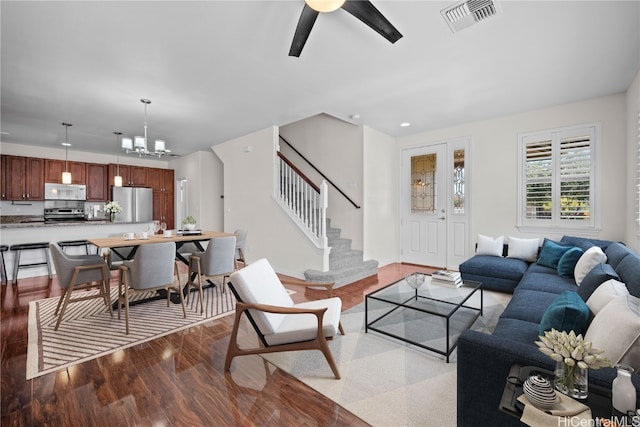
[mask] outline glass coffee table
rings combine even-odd
[[[450,355],[457,345],[457,339],[460,334],[471,326],[482,313],[483,307],[483,291],[481,282],[466,281],[459,287],[431,282],[431,276],[425,274],[424,283],[419,289],[413,289],[406,280],[421,273],[415,273],[365,296],[365,332],[374,331],[416,346],[445,356],[448,364]]]

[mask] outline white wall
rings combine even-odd
[[[197,221],[197,227],[206,230],[223,231],[224,224],[223,201],[221,197],[223,193],[223,163],[213,152],[200,151],[172,160],[169,165],[175,170],[175,180],[187,179],[187,214],[195,217]],[[177,223],[178,218],[176,215],[176,228],[182,225]],[[176,198],[180,192],[176,185]],[[176,199],[176,210],[179,206],[179,201]]]
[[[211,147],[224,164],[224,231],[233,231],[237,229],[244,229],[248,230],[246,256],[249,263],[261,258],[267,258],[277,272],[301,278],[306,269],[323,269],[325,254],[313,246],[282,210],[273,198],[276,158],[276,149],[278,142],[278,127],[272,127]]]
[[[397,261],[399,250],[398,223],[399,225],[398,213],[399,197],[398,193],[399,167],[399,152],[394,138],[370,128],[364,126],[364,146],[363,150],[364,178],[363,227],[363,241],[364,259],[376,259],[381,266]]]
[[[640,70],[628,90],[626,95],[627,145],[627,176],[626,180],[627,184],[627,206],[625,210],[626,216],[627,237],[624,242],[638,253],[640,250],[640,225],[637,218],[637,189],[635,185],[638,179],[637,163],[640,159],[638,159],[638,139],[640,138],[638,125],[638,116],[640,113]]]
[[[326,214],[331,220],[331,226],[342,229],[341,237],[352,239],[352,249],[363,249],[363,128],[325,114],[320,114],[285,126],[280,127],[280,134],[357,204],[361,208],[357,209],[333,187],[329,184],[329,206]],[[292,153],[285,143],[281,141],[280,149],[304,173],[319,185],[322,179],[307,164]]]
[[[591,237],[615,240],[629,241],[621,211],[627,204],[626,182],[628,178],[626,171],[627,142],[625,94],[619,94],[490,120],[466,124],[413,135],[397,139],[399,148],[413,147],[470,135],[472,142],[469,159],[471,164],[472,175],[468,177],[473,190],[471,212],[471,246],[475,245],[477,234],[497,235],[532,236],[517,229],[517,169],[518,161],[517,150],[518,134],[528,132],[594,122],[602,122],[601,174],[602,190],[598,201],[601,207],[602,221],[602,230]],[[560,238],[565,232],[559,231],[545,237]]]

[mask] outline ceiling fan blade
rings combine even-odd
[[[289,56],[299,57],[312,29],[317,17],[319,13],[311,8],[305,3],[305,4],[298,22],[292,43],[289,52]]]
[[[393,26],[371,2],[367,0],[348,0],[343,4],[342,8],[363,22],[388,40],[393,43],[402,38],[402,34]]]

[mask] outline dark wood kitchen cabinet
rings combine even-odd
[[[114,184],[114,178],[117,174],[118,168],[122,178],[123,186],[138,186],[143,187],[148,186],[147,183],[148,170],[149,168],[138,166],[125,165],[109,164],[108,175],[108,185],[111,186]]]
[[[15,201],[26,200],[44,200],[44,185],[45,159],[19,156],[12,156],[8,155],[3,157],[2,162],[2,199]]]
[[[168,229],[175,229],[174,198],[174,193],[160,192],[153,191],[153,220],[159,220],[166,223]]]
[[[105,201],[109,200],[108,171],[108,165],[102,164],[86,163],[86,170],[87,194],[87,201]]]
[[[57,160],[47,159],[45,163],[45,182],[50,183],[62,183],[62,174],[65,170],[65,160]],[[85,163],[68,161],[68,170],[72,176],[72,184],[86,184],[86,170]]]

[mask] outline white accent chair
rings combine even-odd
[[[192,253],[189,259],[189,276],[188,285],[189,289],[192,287],[198,288],[201,313],[203,312],[203,286],[202,282],[204,277],[211,285],[215,284],[207,277],[219,276],[223,276],[221,287],[223,293],[226,278],[235,270],[235,264],[236,236],[226,236],[228,237],[211,238],[205,251]],[[191,277],[195,276],[195,282]],[[187,299],[189,298],[189,294],[187,294]]]
[[[110,276],[104,259],[99,255],[67,255],[57,243],[50,243],[49,247],[56,273],[57,280],[60,287],[64,289],[64,293],[60,297],[54,315],[58,315],[57,321],[54,330],[58,330],[59,326],[69,302],[75,302],[98,298],[102,298],[113,316],[113,311],[110,298]],[[71,293],[76,290],[84,290],[98,288],[100,293],[82,293],[83,296],[71,299]]]
[[[140,245],[132,261],[124,261],[120,267],[118,306],[118,319],[121,319],[121,306],[124,302],[125,310],[126,334],[129,334],[129,294],[162,289],[166,290],[167,298],[167,307],[169,307],[171,290],[179,293],[184,318],[186,318],[186,311],[175,256],[176,246],[174,242]]]
[[[229,370],[234,356],[297,350],[307,350],[316,349],[322,352],[330,366],[337,380],[341,377],[326,340],[331,339],[339,332],[345,335],[340,323],[341,307],[341,299],[336,297],[331,298],[333,283],[327,284],[309,283],[293,279],[292,284],[304,286],[324,287],[328,290],[329,298],[295,304],[272,267],[266,259],[261,259],[231,274],[228,285],[237,299],[235,319],[225,361],[225,371]],[[248,349],[239,348],[237,340],[238,330],[242,314],[246,315],[259,337],[263,347]]]

